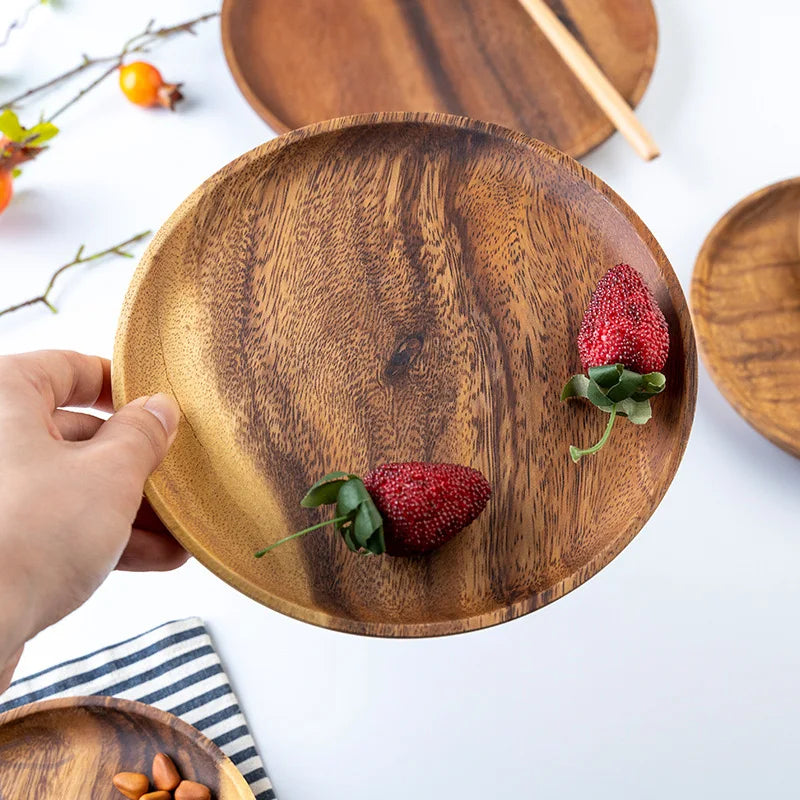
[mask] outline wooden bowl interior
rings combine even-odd
[[[223,45],[232,72],[247,100],[276,130],[283,131],[345,115],[400,110],[448,112],[505,125],[551,143],[563,151],[578,156],[595,147],[615,130],[517,0],[254,0],[224,0],[222,16]],[[648,85],[656,58],[658,30],[651,0],[560,0],[550,4],[625,98],[635,107]]]
[[[707,367],[722,392],[741,415],[761,433],[788,452],[800,457],[800,393],[800,359],[797,345],[800,337],[800,179],[793,179],[766,188],[743,200],[719,222],[707,239],[697,261],[692,284],[692,306],[697,325],[698,337]]]
[[[211,789],[215,800],[253,800],[252,792],[234,766],[213,743],[193,728],[167,713],[142,704],[101,697],[89,697],[45,701],[0,715],[0,798],[91,798],[95,800],[118,800],[121,796],[112,784],[112,777],[119,771],[143,772],[151,777],[152,760],[156,753],[165,752],[173,759],[183,778],[203,783]]]
[[[124,309],[115,358],[115,397],[118,404],[161,389],[177,396],[184,414],[176,443],[148,486],[148,497],[180,540],[214,571],[255,599],[298,618],[352,632],[401,636],[449,633],[499,622],[541,606],[579,584],[610,560],[638,531],[667,490],[686,443],[694,407],[695,352],[685,300],[665,256],[639,220],[598,178],[550,148],[499,128],[452,118],[421,115],[336,122],[283,137],[239,158],[190,197],[156,237],[141,264]],[[324,517],[297,505],[309,484],[332,469],[362,473],[378,463],[399,460],[456,461],[482,470],[493,486],[494,497],[479,520],[443,548],[425,558],[358,557],[331,533],[312,534],[256,561],[254,550]],[[580,369],[574,340],[595,281],[612,265],[625,261],[639,268],[664,311],[672,333],[666,393],[654,401],[654,419],[644,427],[620,423],[603,455],[573,465],[567,454],[569,444],[590,444],[599,437],[606,418],[588,405],[561,403],[558,393],[569,376]]]

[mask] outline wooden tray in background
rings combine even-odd
[[[0,714],[0,798],[50,800],[120,800],[122,796],[112,785],[112,777],[119,771],[143,772],[150,775],[153,757],[160,751],[171,755],[183,778],[201,782],[211,789],[214,800],[254,800],[254,795],[235,766],[213,742],[191,726],[171,714],[141,703],[116,698],[91,696],[55,699],[35,703]]]
[[[150,501],[179,540],[216,574],[271,608],[320,625],[357,633],[392,636],[422,636],[471,630],[507,620],[548,604],[592,576],[632,539],[659,503],[676,472],[689,434],[695,403],[696,358],[690,319],[680,286],[663,252],[636,214],[596,176],[548,146],[506,129],[445,115],[387,114],[333,121],[284,135],[236,159],[192,194],[160,230],[142,259],[126,298],[115,349],[113,383],[116,404],[160,390],[174,393],[184,413],[177,440],[146,488]],[[414,559],[357,556],[333,532],[317,532],[255,560],[255,550],[323,517],[298,505],[308,485],[334,468],[362,473],[382,462],[402,460],[456,462],[479,468],[493,485],[494,497],[476,522],[433,555]],[[620,421],[603,453],[573,465],[567,446],[594,442],[606,420],[589,404],[560,402],[561,386],[579,367],[575,338],[592,290],[604,271],[623,260],[637,267],[653,290],[671,328],[666,392],[654,400],[654,418],[644,427]]]
[[[223,44],[230,68],[247,101],[278,132],[345,115],[386,111],[436,111],[462,115],[504,125],[540,139],[577,158],[607,139],[615,130],[516,0],[225,0],[222,13]],[[655,14],[650,0],[547,0],[551,6],[633,107],[645,93],[655,62],[658,36]]]
[[[742,417],[763,435],[788,452],[800,457],[800,277],[800,177],[766,187],[744,199],[723,217],[708,236],[698,257],[693,277],[691,295],[699,342],[706,366],[719,389]]]

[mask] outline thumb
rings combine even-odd
[[[160,393],[151,396],[138,398],[120,409],[104,423],[93,438],[93,443],[106,449],[114,449],[116,457],[123,459],[131,477],[137,478],[142,484],[161,462],[176,435],[181,412],[177,403],[170,395]]]
[[[9,686],[13,677],[14,671],[16,668],[22,655],[23,647],[21,647],[0,670],[0,694],[2,694]]]

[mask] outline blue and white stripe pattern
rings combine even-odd
[[[138,636],[13,682],[8,690],[0,696],[0,712],[42,699],[81,695],[103,695],[135,700],[152,705],[178,716],[208,736],[228,755],[247,780],[257,800],[273,800],[275,795],[251,736],[245,719],[203,622],[198,617],[167,623]]]

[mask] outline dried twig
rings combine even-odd
[[[117,55],[98,57],[90,57],[84,53],[81,63],[71,69],[8,100],[0,104],[0,108],[11,108],[34,96],[63,83],[91,68],[104,64],[109,65],[103,73],[80,91],[77,95],[51,115],[47,121],[52,121],[121,66],[127,56],[136,53],[148,52],[148,48],[159,41],[181,33],[196,35],[195,26],[206,21],[219,16],[219,11],[207,13],[190,20],[175,25],[158,28],[153,27],[155,20],[150,20],[143,31],[127,40]]]
[[[107,68],[102,74],[81,90],[72,98],[55,112],[48,117],[47,121],[51,122],[79,100],[87,93],[94,88],[119,68],[120,63],[115,63]]]
[[[23,308],[41,303],[48,307],[52,313],[58,313],[58,309],[53,304],[50,299],[50,295],[59,276],[67,270],[77,265],[97,260],[105,256],[113,254],[129,258],[134,256],[123,248],[140,241],[150,235],[151,231],[145,231],[118,244],[88,256],[82,255],[85,248],[83,244],[79,247],[73,260],[63,265],[56,270],[51,277],[44,292],[40,295],[4,309],[0,310],[0,316],[6,315]]]
[[[12,21],[8,26],[3,37],[0,41],[0,47],[5,46],[8,42],[11,35],[14,30],[21,28],[26,24],[29,16],[34,9],[43,4],[43,0],[34,0],[24,11],[20,17]]]

